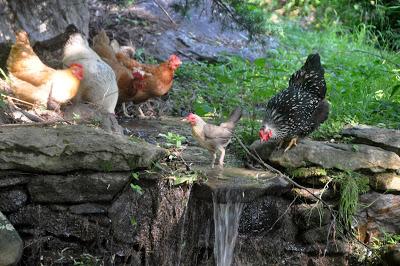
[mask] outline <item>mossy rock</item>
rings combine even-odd
[[[302,168],[298,168],[290,170],[289,169],[289,174],[294,177],[297,178],[306,178],[311,177],[326,176],[327,174],[326,170],[324,168],[316,167],[300,167]]]

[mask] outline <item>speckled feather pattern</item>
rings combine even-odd
[[[263,123],[267,128],[272,128],[274,133],[271,139],[278,140],[284,140],[296,137],[306,136],[316,129],[322,123],[326,120],[329,110],[329,104],[324,100],[326,92],[326,84],[324,78],[324,70],[321,65],[319,54],[313,54],[308,56],[307,60],[303,67],[291,76],[288,88],[282,91],[270,99],[267,105],[266,112]]]

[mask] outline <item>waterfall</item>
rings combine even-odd
[[[214,191],[213,196],[213,205],[214,209],[213,213],[214,219],[214,229],[215,233],[214,246],[214,255],[217,266],[230,266],[232,262],[234,249],[238,232],[240,217],[244,204],[239,202],[234,202],[230,196],[230,190],[228,189],[223,196],[225,198],[224,203],[219,203],[218,198],[222,195],[217,195]]]

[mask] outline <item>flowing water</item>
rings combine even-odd
[[[229,195],[230,191],[228,190],[226,193],[226,203],[218,203],[217,199],[217,195],[213,193],[214,221],[215,238],[214,243],[214,253],[216,264],[218,266],[230,266],[232,262],[234,249],[238,232],[240,217],[244,204],[239,202],[240,203],[233,202]]]

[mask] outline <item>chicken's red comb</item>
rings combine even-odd
[[[144,75],[139,71],[133,71],[132,74],[133,77],[137,79],[142,80],[144,79]]]
[[[83,70],[83,68],[82,64],[78,63],[73,63],[69,65],[69,68],[75,67],[82,68]]]
[[[169,61],[173,61],[175,63],[180,64],[181,62],[180,58],[176,55],[174,54],[172,54],[171,56],[170,54]]]

